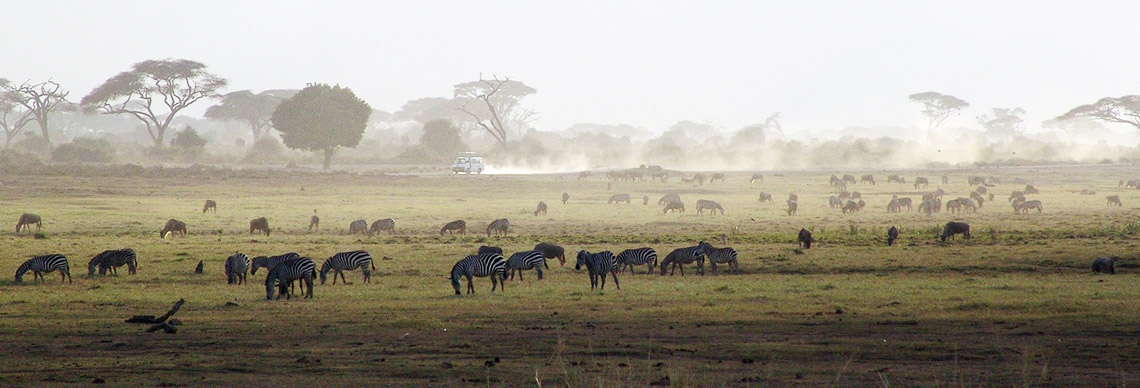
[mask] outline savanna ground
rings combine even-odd
[[[836,171],[876,175],[878,186],[854,185],[869,204],[861,214],[845,215],[827,205],[830,172],[766,172],[764,183],[750,184],[746,173],[729,174],[727,183],[615,183],[610,191],[603,176],[580,182],[573,175],[447,176],[204,172],[145,178],[118,177],[0,175],[0,219],[10,222],[0,237],[0,310],[0,386],[87,385],[98,379],[117,386],[571,386],[1135,386],[1140,384],[1140,292],[1135,251],[1139,242],[1140,191],[1116,187],[1119,178],[1140,177],[1136,166],[1077,166],[1073,167],[898,172],[909,178],[927,176],[951,198],[968,195],[967,175],[1000,177],[995,199],[976,214],[887,214],[884,207],[892,194],[920,199],[914,186],[886,183],[887,171]],[[314,300],[266,301],[261,271],[246,285],[226,285],[222,260],[237,250],[253,256],[298,251],[320,263],[334,252],[364,248],[378,260],[371,284],[364,284],[359,271],[347,273],[351,285],[317,285]],[[722,232],[740,253],[741,273],[673,276],[621,274],[619,291],[611,278],[603,292],[591,291],[586,273],[573,270],[573,252],[653,247],[661,254],[703,239],[719,246]],[[571,257],[564,267],[554,260],[545,280],[508,281],[506,292],[490,292],[490,279],[477,277],[475,295],[455,296],[446,277],[453,263],[486,243],[514,253],[541,241],[563,244]],[[47,274],[47,284],[13,283],[11,272],[29,256],[55,252],[69,256],[74,282],[61,284],[57,273]],[[139,274],[86,278],[86,262],[101,250],[125,247],[139,251]],[[180,297],[187,301],[176,317],[184,323],[176,334],[148,333],[122,320],[136,314],[162,314]],[[1025,186],[1021,178],[1041,188],[1045,212],[1015,215],[1005,198]],[[350,220],[394,217],[398,232],[369,238],[345,234]],[[973,241],[939,244],[933,234],[948,220],[964,220],[973,226]],[[23,211],[44,217],[43,239],[13,235],[12,225]],[[1088,266],[1096,255],[1121,256],[1115,276],[1091,274]],[[680,193],[689,212],[663,215],[656,200],[670,192]],[[190,236],[160,239],[157,231],[169,217],[187,222]],[[482,228],[500,216],[512,220],[509,238],[487,238]],[[703,198],[722,202],[728,215],[697,216],[694,201]],[[802,226],[813,230],[818,243],[809,250],[797,252],[793,237]],[[456,218],[468,221],[467,236],[439,236],[438,227]],[[248,220],[267,216],[273,236],[249,236]],[[791,191],[800,195],[799,215],[787,216],[783,201]],[[892,224],[902,228],[901,245],[885,246],[885,230]],[[620,192],[634,195],[634,204],[606,205],[607,197]],[[314,208],[322,220],[320,233],[306,233]],[[1121,195],[1124,208],[1106,207],[1105,195]],[[547,217],[530,214],[540,199],[550,205]],[[206,198],[219,202],[217,214],[200,212]],[[757,203],[761,190],[774,194],[775,203]],[[199,260],[205,262],[205,274],[192,273]],[[938,184],[943,172],[951,176],[949,185]],[[559,200],[562,191],[572,195],[568,205]]]

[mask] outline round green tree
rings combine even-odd
[[[329,170],[332,157],[338,147],[354,147],[359,144],[372,109],[366,102],[360,99],[348,88],[323,84],[311,84],[295,95],[281,102],[277,107],[271,117],[273,127],[281,133],[283,143],[290,148],[323,152],[323,169]]]

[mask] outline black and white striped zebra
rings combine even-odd
[[[666,271],[672,263],[672,271],[669,272],[671,277],[676,271],[679,266],[683,277],[684,275],[683,265],[696,262],[697,268],[700,275],[704,274],[703,266],[705,253],[702,247],[699,245],[695,246],[675,249],[667,255],[665,259],[661,261],[660,267],[661,275],[664,276]]]
[[[323,285],[326,281],[327,275],[330,270],[334,271],[333,278],[333,284],[336,284],[337,274],[342,279],[342,283],[347,284],[343,271],[354,270],[360,268],[362,271],[365,283],[370,283],[370,274],[375,268],[371,255],[363,250],[357,250],[357,251],[341,252],[332,256],[322,264],[320,272],[320,283]]]
[[[598,288],[600,279],[600,288],[604,289],[606,273],[611,273],[615,284],[620,291],[620,285],[617,274],[617,262],[612,252],[608,251],[604,251],[592,254],[587,251],[583,250],[578,252],[575,270],[580,270],[581,266],[586,266],[589,273],[591,284],[591,289]]]
[[[623,251],[617,255],[616,260],[619,266],[619,271],[623,273],[627,265],[630,269],[635,275],[635,265],[647,264],[647,275],[653,273],[653,268],[657,265],[658,257],[654,249],[646,247],[629,249]]]
[[[711,269],[714,274],[718,272],[717,264],[727,264],[731,272],[739,273],[738,254],[736,250],[730,247],[720,248],[716,248],[702,240],[698,245],[705,253],[709,261]]]
[[[470,255],[459,261],[455,264],[451,272],[450,280],[455,291],[456,295],[460,295],[460,277],[466,277],[468,281],[467,286],[467,294],[474,294],[473,277],[485,277],[490,276],[493,283],[492,292],[498,287],[502,287],[502,291],[505,291],[506,269],[506,261],[502,255],[497,253],[485,253],[487,254]]]
[[[517,270],[521,282],[522,280],[522,271],[532,269],[536,270],[539,281],[543,279],[543,267],[546,263],[546,258],[542,252],[535,250],[530,250],[514,253],[507,261],[506,266],[509,272],[509,277],[513,280],[514,274]]]
[[[22,282],[22,278],[25,273],[29,271],[33,272],[34,283],[37,279],[45,282],[44,273],[49,273],[55,271],[60,271],[61,277],[61,283],[66,278],[69,284],[71,281],[71,277],[69,269],[69,265],[66,257],[60,254],[50,254],[48,255],[36,256],[24,262],[15,272],[15,282]]]
[[[306,298],[313,298],[313,282],[315,275],[315,264],[312,259],[304,257],[295,259],[284,260],[269,270],[265,283],[267,295],[267,300],[272,300],[274,295],[274,286],[277,286],[278,290],[277,300],[283,293],[287,299],[291,299],[291,294],[288,289],[288,285],[294,281],[302,281],[302,295]]]
[[[232,255],[227,258],[224,264],[224,268],[227,279],[227,284],[241,284],[246,283],[247,273],[250,267],[251,262],[248,256],[240,252]]]
[[[252,264],[250,268],[250,274],[256,275],[257,269],[263,267],[270,270],[283,261],[302,258],[297,252],[290,252],[282,255],[268,257],[262,256],[256,257],[252,259]]]
[[[388,231],[389,235],[394,233],[395,224],[394,220],[390,218],[378,220],[371,225],[369,231],[372,234],[377,234],[382,231]]]
[[[138,267],[136,252],[133,249],[127,248],[118,250],[106,250],[96,255],[89,261],[88,268],[88,276],[94,276],[97,267],[99,275],[103,276],[109,272],[117,275],[117,268],[126,265],[130,275],[135,275]]]
[[[501,219],[497,219],[493,221],[488,225],[487,230],[487,236],[491,237],[493,232],[494,233],[505,237],[507,235],[509,228],[509,221],[505,218]]]

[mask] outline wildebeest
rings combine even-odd
[[[624,194],[616,194],[610,197],[607,203],[610,204],[624,202],[628,204],[631,203],[631,196],[628,194],[622,193]]]
[[[586,171],[583,171],[579,173],[577,180],[580,181],[589,178],[590,174],[591,176],[590,172]]]
[[[1096,257],[1092,265],[1092,272],[1115,274],[1114,264],[1114,260],[1112,258],[1104,257]]]
[[[755,173],[751,176],[749,183],[754,183],[757,181],[761,181],[759,182],[763,183],[764,178],[763,174]]]
[[[693,176],[692,181],[696,182],[700,185],[704,185],[702,184],[706,182],[707,179],[706,176],[702,173],[697,173]]]
[[[837,176],[833,174],[829,178],[829,185],[838,187],[839,186],[843,183],[842,179],[841,179]]]
[[[723,184],[725,181],[725,175],[722,173],[713,173],[710,178],[709,181],[711,183],[718,180],[722,182]]]
[[[1032,185],[1027,185],[1024,191],[1025,195],[1035,194],[1039,194],[1039,190],[1035,187]]]
[[[985,177],[979,176],[969,176],[968,179],[968,185],[972,186],[977,185],[983,185],[985,182]]]
[[[663,209],[663,213],[668,213],[671,211],[678,211],[684,213],[685,209],[684,203],[679,201],[672,201],[667,203],[666,203]]]
[[[372,234],[377,234],[382,231],[386,231],[390,234],[394,234],[395,223],[393,219],[389,218],[385,218],[373,222],[368,231]]]
[[[925,177],[916,177],[914,183],[914,188],[917,189],[921,186],[922,188],[926,188],[928,186],[929,182],[927,178]]]
[[[889,175],[887,179],[888,183],[904,183],[899,175],[895,174],[891,174],[893,175]]]
[[[834,208],[840,207],[840,209],[843,205],[842,201],[839,197],[835,196],[830,196],[829,199],[829,207]]]
[[[954,236],[958,234],[962,234],[964,239],[969,240],[970,238],[970,228],[969,224],[961,222],[953,222],[953,221],[946,224],[940,238],[944,242],[948,238],[954,239]]]
[[[315,228],[318,232],[319,230],[319,224],[320,220],[318,216],[315,214],[317,210],[314,210],[314,215],[311,216],[310,221],[309,228],[308,228],[310,232]]]
[[[856,177],[855,179],[854,175],[849,174],[845,174],[842,178],[842,180],[845,184],[849,184],[853,185],[857,184]]]
[[[161,230],[160,233],[160,238],[164,238],[168,233],[175,234],[180,234],[184,236],[187,234],[187,228],[185,223],[181,221],[174,219],[169,219]]]
[[[538,204],[534,213],[534,216],[538,216],[540,214],[546,215],[547,213],[547,206],[544,201],[540,201]]]
[[[798,209],[798,202],[795,200],[788,200],[787,203],[788,209],[787,207],[787,212],[789,216],[794,216],[796,213]]]
[[[978,186],[974,191],[979,193],[982,194],[987,194],[988,190],[988,188],[984,186]]]
[[[217,203],[213,200],[206,200],[203,209],[203,213],[205,213],[209,210],[211,210],[215,213],[216,213]]]
[[[791,201],[798,201],[798,195],[794,193],[790,193],[788,197],[788,200]]]
[[[805,228],[801,228],[801,230],[799,231],[797,239],[801,247],[805,249],[810,249],[812,242],[813,242],[812,233]]]
[[[497,219],[493,221],[488,225],[487,229],[487,233],[488,237],[491,237],[493,233],[500,235],[504,237],[507,236],[509,229],[509,221],[505,218]]]
[[[849,200],[842,208],[842,210],[843,214],[854,213],[860,210],[860,206],[856,202],[852,201]]]
[[[942,175],[941,179],[942,183],[943,184],[945,185],[949,183],[949,177],[946,175]]]
[[[715,215],[718,209],[723,216],[724,214],[724,208],[718,203],[714,201],[699,199],[696,203],[696,207],[698,211],[698,214],[702,214],[705,209],[709,210],[711,214]]]
[[[1107,205],[1115,205],[1119,207],[1122,207],[1122,203],[1120,198],[1119,195],[1111,195],[1106,197],[1107,201]]]
[[[704,258],[705,253],[700,245],[690,247],[676,249],[671,252],[661,261],[660,268],[660,274],[663,276],[672,263],[672,270],[670,276],[674,274],[677,268],[680,267],[682,276],[684,276],[684,265],[696,262],[699,275],[704,275]]]
[[[39,215],[28,213],[23,213],[20,217],[16,226],[16,233],[19,234],[22,228],[30,232],[30,228],[32,224],[36,224],[36,233],[39,233],[42,226],[42,221]]]
[[[364,234],[370,237],[372,236],[372,232],[368,228],[367,220],[361,219],[350,222],[349,231],[349,235]]]
[[[544,256],[548,259],[552,259],[557,258],[560,262],[560,266],[564,265],[566,260],[564,253],[564,249],[560,246],[552,244],[546,243],[538,243],[533,249],[542,252]]]
[[[946,209],[948,213],[954,213],[961,212],[962,208],[962,205],[959,199],[953,199],[946,202]]]
[[[659,199],[658,205],[663,205],[667,204],[671,202],[677,202],[681,201],[679,194],[672,193],[666,194]]]
[[[567,193],[565,191],[562,195],[562,200],[563,204],[567,204],[567,202],[570,197],[571,196]]]
[[[980,208],[984,207],[984,204],[985,200],[982,194],[978,192],[974,191],[976,192],[971,192],[970,197],[970,199],[976,202],[978,206],[978,208]]]
[[[759,195],[759,199],[758,201],[762,203],[765,202],[773,202],[773,198],[771,194],[766,192],[761,192]]]
[[[899,230],[896,226],[892,226],[889,230],[888,228],[888,233],[887,240],[888,246],[893,246],[894,243],[897,239],[899,234]]]
[[[870,184],[874,185],[876,184],[874,176],[870,174],[866,174],[861,177],[860,182],[861,184],[870,182]]]
[[[488,253],[494,253],[503,254],[503,250],[500,247],[483,245],[478,248],[477,253],[480,255]]]
[[[1012,202],[1017,201],[1025,201],[1026,199],[1023,191],[1013,191],[1010,196],[1009,195],[1008,201]]]
[[[451,235],[457,232],[461,234],[466,234],[466,222],[463,220],[457,220],[448,223],[443,226],[440,230],[440,235],[443,236],[445,232],[450,232]]]
[[[856,191],[855,191],[851,193],[851,198],[854,199],[860,199],[862,198],[862,194],[860,192]]]
[[[647,195],[643,195],[643,205],[647,205],[649,200],[649,197]]]
[[[270,234],[270,227],[269,229],[267,218],[263,217],[254,219],[249,222],[250,228],[250,234],[253,234],[255,231],[259,233],[263,233],[267,236],[271,235]]]

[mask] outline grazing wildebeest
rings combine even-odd
[[[184,236],[187,234],[187,228],[185,223],[181,221],[174,219],[169,219],[161,230],[160,233],[160,238],[164,238],[168,233],[175,234],[180,234]]]
[[[842,180],[845,184],[849,184],[853,185],[857,184],[856,177],[855,179],[854,175],[849,174],[845,174],[842,178]]]
[[[970,197],[970,199],[976,202],[977,202],[978,209],[984,207],[984,204],[985,200],[982,194],[978,192],[974,191],[976,192],[971,192]]]
[[[927,178],[925,177],[916,177],[914,183],[914,188],[917,189],[921,186],[922,188],[926,188],[928,186],[929,182]]]
[[[440,230],[440,235],[443,236],[445,232],[449,232],[453,234],[457,232],[465,235],[466,226],[466,222],[463,220],[457,220],[448,223],[443,226]]]
[[[985,178],[981,176],[969,176],[968,179],[968,185],[972,186],[977,185],[984,185],[985,181]]]
[[[832,186],[839,186],[844,182],[839,177],[833,174],[829,178],[829,185]]]
[[[933,198],[941,198],[944,196],[945,192],[942,188],[937,188],[936,190],[930,193]]]
[[[897,239],[899,234],[899,230],[896,226],[892,226],[888,231],[887,241],[888,245],[889,246],[893,246],[894,243]]]
[[[711,183],[718,180],[722,182],[723,184],[725,181],[725,175],[722,173],[713,173],[710,178],[709,181]]]
[[[763,203],[764,202],[769,202],[769,203],[773,202],[773,198],[771,194],[766,192],[761,192],[759,195],[759,202]]]
[[[249,222],[250,228],[250,234],[253,234],[255,231],[259,233],[263,233],[267,236],[271,235],[270,234],[270,227],[269,229],[267,218],[263,217],[254,219]]]
[[[1026,200],[1024,192],[1020,191],[1013,191],[1008,199],[1008,201],[1012,202],[1016,200],[1022,201]]]
[[[42,225],[42,221],[39,215],[28,213],[23,213],[20,217],[16,226],[16,233],[19,234],[22,228],[30,232],[30,228],[32,224],[36,224],[36,233],[39,233]]]
[[[203,213],[205,213],[209,210],[211,210],[215,213],[216,213],[217,203],[213,200],[206,200],[203,209]]]
[[[386,218],[375,221],[370,227],[369,230],[370,233],[377,234],[382,231],[386,231],[390,234],[394,234],[395,223],[393,219],[389,218]]]
[[[790,193],[788,197],[788,200],[791,201],[798,201],[798,195],[797,195],[794,193]]]
[[[1032,185],[1027,185],[1024,191],[1025,195],[1035,194],[1039,194],[1039,190],[1035,187]]]
[[[763,174],[755,173],[751,176],[750,180],[750,184],[759,181],[763,183],[764,178]]]
[[[1124,186],[1127,188],[1133,188],[1140,189],[1140,179],[1131,179],[1133,180],[1128,180],[1126,185]]]
[[[805,228],[801,228],[798,234],[798,241],[801,247],[805,249],[810,249],[811,245],[813,241],[812,237],[812,233]]]
[[[699,199],[696,203],[696,207],[698,211],[698,214],[703,214],[703,210],[709,210],[711,214],[715,215],[718,209],[723,216],[724,214],[724,208],[718,203],[714,201]]]
[[[942,184],[946,185],[947,184],[949,183],[949,178],[947,175],[943,175],[941,178]]]
[[[856,191],[855,191],[851,193],[851,199],[860,199],[862,198],[862,194],[860,192]]]
[[[908,210],[908,212],[912,211],[912,200],[911,198],[907,198],[903,197],[905,198],[900,198],[898,199],[898,203],[900,207],[906,207]]]
[[[856,202],[852,201],[849,200],[842,208],[842,212],[843,214],[854,213],[860,210],[860,206]]]
[[[888,176],[888,183],[906,183],[902,181],[900,176],[896,174],[893,174]]]
[[[668,213],[671,211],[679,211],[683,213],[685,209],[684,203],[679,201],[671,201],[666,204],[663,209],[663,213]]]
[[[372,232],[368,229],[368,225],[366,220],[362,219],[358,219],[350,223],[349,230],[349,235],[364,234],[370,237],[372,236]]]
[[[795,200],[788,200],[787,203],[788,207],[787,212],[789,216],[794,216],[796,213],[798,209],[798,202]]]
[[[946,202],[946,208],[949,213],[956,213],[962,211],[962,205],[959,199],[954,199]]]
[[[610,204],[624,202],[628,204],[631,203],[631,195],[622,193],[624,194],[616,194],[610,197],[607,203]]]
[[[568,193],[564,192],[562,195],[562,202],[565,204],[567,204],[567,202],[570,197]]]
[[[829,207],[834,208],[838,208],[836,207],[842,208],[843,204],[842,200],[838,197],[834,196],[830,196],[829,199]]]
[[[478,248],[477,253],[480,255],[488,253],[494,253],[503,254],[503,250],[499,247],[493,246],[487,246],[483,245]]]
[[[487,233],[488,237],[492,237],[492,233],[503,236],[503,237],[507,236],[509,228],[509,221],[505,218],[497,219],[493,221],[488,225],[487,229]]]
[[[1120,198],[1119,195],[1111,195],[1106,197],[1107,201],[1107,205],[1115,205],[1119,207],[1122,207],[1122,203]]]
[[[579,173],[578,177],[578,181],[581,181],[588,178],[591,174],[587,171],[583,171]]]
[[[867,183],[869,182],[870,184],[874,185],[876,184],[874,176],[870,174],[867,174],[862,176],[860,180],[860,184]]]
[[[647,195],[643,195],[643,205],[647,205],[649,200],[649,197]]]
[[[1092,265],[1092,272],[1115,274],[1114,264],[1114,260],[1112,258],[1104,257],[1096,257]]]
[[[310,221],[309,228],[308,228],[310,232],[314,230],[314,227],[318,232],[319,230],[319,224],[320,220],[318,216],[315,214],[317,210],[314,210],[314,215],[311,216]]]
[[[954,236],[958,234],[962,234],[965,240],[970,240],[970,228],[969,224],[961,222],[953,222],[953,221],[946,224],[940,238],[944,242],[948,238],[954,239]]]
[[[703,183],[705,183],[707,179],[705,175],[702,173],[696,173],[691,180],[691,181],[696,182],[700,185],[704,186],[703,185]]]
[[[664,205],[671,202],[677,202],[681,201],[679,194],[671,193],[665,195],[658,200],[658,205]]]
[[[534,213],[535,216],[538,216],[540,214],[546,215],[547,213],[547,206],[544,201],[540,201],[538,204]]]
[[[560,262],[560,266],[564,266],[566,259],[564,253],[564,249],[560,246],[552,244],[544,243],[538,243],[533,249],[543,253],[544,257],[548,259],[552,259],[557,258]]]
[[[669,253],[661,263],[660,268],[660,274],[663,276],[672,263],[672,271],[670,271],[670,277],[674,274],[677,268],[680,267],[682,276],[684,276],[684,265],[696,262],[699,275],[704,275],[703,265],[704,267],[705,251],[698,245],[690,247],[676,249]]]
[[[974,190],[977,192],[981,194],[987,194],[988,192],[988,188],[984,186],[979,186]]]
[[[958,200],[961,206],[963,211],[968,210],[972,213],[976,213],[978,208],[974,201],[968,198],[959,198]]]

